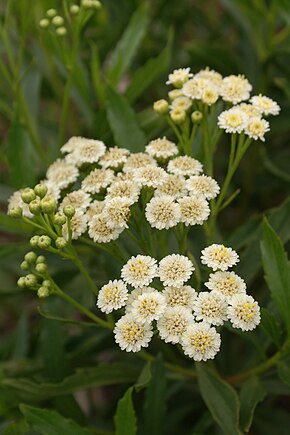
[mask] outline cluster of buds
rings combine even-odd
[[[169,115],[171,120],[177,125],[181,125],[186,121],[187,117],[188,107],[185,111],[184,108],[178,108],[172,109],[168,101],[164,99],[161,99],[154,102],[153,107],[155,112],[160,115]],[[199,124],[203,118],[203,114],[200,110],[196,110],[191,113],[190,117],[193,124]],[[169,98],[170,98],[170,94],[175,91],[169,92]],[[172,98],[177,98],[176,96],[172,96]]]
[[[56,9],[50,9],[46,11],[46,17],[42,18],[39,23],[39,25],[42,29],[46,29],[49,27],[54,30],[55,30],[55,33],[59,36],[63,36],[67,34],[67,30],[65,26],[64,25],[64,19],[62,16],[58,15],[58,13]],[[78,7],[76,4],[75,7],[76,5],[78,9]]]
[[[43,255],[38,256],[35,252],[32,251],[25,254],[24,259],[21,264],[20,267],[23,271],[28,272],[26,275],[19,278],[17,283],[20,288],[36,291],[39,298],[43,298],[48,297],[51,293],[51,282],[48,278],[46,261]]]
[[[101,2],[97,0],[82,0],[81,2],[81,6],[86,9],[93,9],[97,10],[101,8]]]

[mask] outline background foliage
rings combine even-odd
[[[290,280],[289,263],[285,250],[290,237],[289,221],[290,203],[288,198],[290,178],[289,124],[290,108],[290,13],[288,0],[269,0],[169,1],[106,0],[99,11],[90,13],[85,26],[79,35],[71,31],[65,39],[38,28],[47,8],[56,7],[62,16],[69,1],[1,0],[0,4],[1,24],[0,52],[1,171],[0,182],[1,278],[0,405],[1,430],[5,435],[20,434],[135,434],[137,430],[141,434],[236,434],[250,430],[252,434],[274,434],[278,424],[281,435],[288,433],[290,418],[289,410],[290,374],[288,355]],[[190,370],[192,365],[167,345],[160,355],[154,347],[152,361],[142,361],[117,349],[109,332],[88,325],[62,302],[51,299],[42,304],[32,295],[16,287],[19,263],[28,246],[27,240],[31,229],[6,216],[6,200],[15,189],[34,184],[44,176],[46,165],[57,157],[59,146],[73,134],[102,139],[109,145],[125,146],[133,151],[139,150],[151,139],[168,133],[164,121],[152,111],[152,102],[165,96],[167,73],[176,67],[190,66],[193,72],[208,65],[223,74],[242,73],[252,82],[255,93],[264,93],[278,101],[282,109],[281,114],[271,121],[271,131],[265,144],[253,144],[235,177],[233,189],[240,187],[241,192],[220,220],[220,239],[241,253],[239,273],[246,281],[250,291],[263,307],[262,326],[249,336],[229,330],[224,338],[222,351],[216,360],[217,375],[210,363],[197,365],[198,381],[171,370],[164,360],[182,364]],[[50,258],[50,269],[57,280],[89,308],[95,303],[84,291],[84,283],[72,265]],[[104,254],[88,251],[89,265],[97,284],[103,283],[120,264],[111,265]],[[216,156],[215,177],[221,181],[224,175],[228,145],[225,137]],[[75,320],[64,323],[63,318]]]

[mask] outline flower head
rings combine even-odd
[[[166,173],[164,169],[150,165],[147,165],[136,170],[134,173],[133,178],[134,176],[134,181],[140,185],[140,186],[144,186],[157,188],[159,186],[165,181],[166,177]]]
[[[226,133],[241,133],[245,128],[248,120],[248,116],[240,109],[235,107],[228,110],[222,112],[218,117],[218,126],[226,131]]]
[[[79,210],[78,209],[72,218],[71,217],[70,224],[72,235],[72,239],[76,240],[77,239],[83,234],[87,231],[87,216],[83,211]],[[65,223],[62,228],[62,232],[65,239],[68,240],[68,230],[67,223]]]
[[[265,120],[258,117],[254,117],[250,119],[245,128],[245,131],[246,135],[247,135],[255,140],[261,139],[259,140],[264,141],[266,141],[265,140],[264,136],[266,132],[270,130],[268,121]]]
[[[222,325],[227,318],[227,311],[228,305],[224,296],[219,293],[215,292],[200,292],[198,296],[194,302],[194,313],[196,317],[196,320],[202,320],[210,324],[215,325]]]
[[[157,163],[151,155],[141,152],[137,153],[134,153],[129,156],[126,161],[123,167],[123,172],[127,173],[143,167],[149,165],[153,166],[157,166]]]
[[[128,297],[128,292],[127,288],[125,284],[122,280],[110,280],[107,284],[103,286],[99,292],[97,301],[97,305],[101,311],[107,314],[124,306]]]
[[[246,292],[246,285],[243,279],[233,272],[225,271],[217,271],[217,272],[210,274],[209,281],[204,284],[209,289],[222,294],[227,298],[237,294],[244,293]]]
[[[115,228],[117,227],[122,228],[126,228],[128,227],[127,223],[130,217],[130,206],[132,205],[132,201],[128,198],[119,196],[119,197],[110,198],[105,200],[105,205],[103,211],[103,215],[106,219],[106,224],[107,222],[108,227]]]
[[[153,334],[152,327],[150,323],[139,323],[133,318],[131,314],[126,314],[118,320],[116,324],[114,329],[115,339],[118,344],[122,350],[126,350],[128,352],[139,352],[142,347],[148,347],[149,343],[151,340]]]
[[[201,262],[215,271],[219,269],[224,271],[238,263],[239,259],[238,255],[232,248],[228,248],[223,245],[217,244],[213,244],[205,248],[202,252]]]
[[[187,257],[179,254],[172,254],[165,257],[160,261],[159,266],[159,277],[165,286],[172,286],[177,287],[182,286],[185,282],[189,280],[194,270],[192,263]]]
[[[255,108],[259,110],[261,114],[268,115],[278,115],[280,111],[281,110],[279,105],[275,101],[268,97],[264,96],[260,94],[261,95],[256,95],[252,97],[251,97],[250,101]]]
[[[157,159],[167,159],[173,156],[178,154],[178,149],[176,145],[175,144],[164,137],[162,138],[156,139],[149,142],[149,143],[145,148],[146,152],[151,156]]]
[[[125,311],[126,309],[126,314],[129,313],[131,313],[132,309],[132,305],[134,301],[138,299],[139,296],[145,293],[155,292],[154,291],[156,290],[152,287],[148,286],[144,286],[135,288],[134,289],[130,294],[129,292],[128,298],[126,304]]]
[[[70,164],[64,160],[58,159],[50,165],[46,173],[47,180],[52,184],[56,185],[59,189],[63,189],[67,187],[77,179],[79,174],[78,170],[74,165]]]
[[[156,228],[160,230],[164,229],[168,229],[174,226],[178,223],[180,216],[180,208],[178,204],[174,200],[171,196],[163,195],[161,196],[153,197],[150,201],[146,206],[146,210],[145,214],[148,222],[150,223],[151,227]]]
[[[99,163],[102,167],[106,169],[109,168],[116,169],[123,165],[126,161],[130,153],[128,149],[122,148],[115,147],[108,149],[106,153],[100,158]]]
[[[207,322],[202,322],[200,323],[191,323],[186,330],[182,336],[181,341],[182,348],[185,354],[196,361],[205,361],[209,359],[213,359],[218,352],[220,348],[221,340],[220,335],[215,328],[210,326]]]
[[[190,323],[194,321],[193,317],[191,313],[187,308],[180,306],[176,306],[172,307],[167,307],[165,311],[162,315],[157,322],[157,328],[159,332],[160,337],[167,343],[171,343],[175,344],[180,342],[181,337],[188,327]]]
[[[114,179],[114,173],[112,170],[108,169],[95,169],[89,173],[90,174],[86,176],[82,182],[82,189],[87,192],[95,194],[99,193],[101,190],[107,188],[111,183]]]
[[[192,105],[192,100],[185,96],[178,96],[180,97],[174,98],[170,107],[173,110],[180,110],[187,111]]]
[[[208,203],[205,198],[201,195],[192,195],[190,196],[185,196],[178,199],[178,203],[180,206],[180,210],[181,214],[180,221],[184,223],[186,226],[191,225],[202,225],[204,221],[208,219],[210,213],[210,209]]]
[[[133,203],[137,202],[140,194],[140,188],[133,181],[127,180],[128,181],[125,180],[121,181],[116,181],[114,182],[108,187],[107,192],[106,199],[109,198],[121,197],[131,199],[129,200]]]
[[[154,320],[158,320],[164,312],[166,308],[166,304],[164,295],[155,290],[150,292],[145,292],[140,295],[132,302],[131,309],[131,313],[134,319],[139,322],[142,323],[152,322]]]
[[[73,206],[76,210],[78,210],[82,212],[86,211],[91,201],[91,199],[90,195],[81,189],[70,192],[66,195],[63,200],[60,206],[62,210],[65,206],[69,205]]]
[[[260,322],[260,308],[257,302],[251,296],[244,294],[237,294],[232,297],[229,301],[228,313],[228,317],[231,322],[233,327],[242,329],[243,331],[247,331],[255,329]]]
[[[86,212],[86,215],[88,220],[92,219],[95,215],[97,215],[101,214],[104,208],[105,202],[103,201],[96,200],[91,203],[90,204]]]
[[[210,200],[215,198],[218,194],[220,190],[220,188],[216,180],[209,176],[203,174],[201,175],[193,176],[186,180],[186,187],[190,193],[196,194],[203,195],[205,199]]]
[[[244,76],[240,75],[236,76],[237,75],[231,75],[224,78],[221,85],[220,92],[221,95],[224,100],[236,104],[242,101],[249,99],[251,90],[252,90],[252,86],[249,82]]]
[[[191,157],[187,156],[179,156],[169,161],[168,166],[168,172],[178,175],[188,176],[201,174],[202,170],[202,164],[197,160]]]
[[[166,82],[166,84],[171,84],[176,87],[179,88],[183,87],[182,86],[187,80],[193,76],[192,72],[191,74],[190,72],[190,68],[181,68],[175,70],[170,74],[169,75],[168,79]]]
[[[157,275],[157,263],[155,259],[149,256],[139,255],[135,257],[131,257],[126,264],[122,267],[121,275],[125,282],[132,285],[133,287],[137,287],[148,286]]]
[[[90,237],[97,243],[108,243],[113,240],[116,240],[124,229],[125,228],[115,227],[113,228],[108,226],[106,217],[102,213],[92,217],[88,224],[89,228],[88,233]]]
[[[99,161],[100,157],[104,155],[106,150],[105,144],[102,141],[84,138],[78,138],[78,141],[75,142],[72,150],[65,158],[67,162],[75,165],[79,167],[80,166],[85,163],[95,163]],[[68,147],[65,148],[68,149]]]
[[[194,302],[197,297],[197,292],[191,287],[187,285],[183,285],[185,286],[175,287],[165,287],[163,291],[164,297],[165,295],[167,305],[171,307],[180,306],[181,306],[190,310],[192,310],[194,305]]]
[[[155,190],[154,195],[155,196],[159,196],[166,195],[170,196],[175,199],[179,197],[184,196],[187,192],[185,179],[182,175],[167,174],[165,181]]]

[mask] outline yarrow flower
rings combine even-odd
[[[181,96],[174,98],[174,99],[171,104],[170,108],[173,110],[182,110],[186,111],[191,108],[192,104],[192,100],[185,96]]]
[[[209,281],[204,284],[209,289],[222,294],[227,297],[233,296],[237,294],[244,293],[246,292],[246,285],[243,279],[239,276],[233,272],[225,271],[220,271],[210,274]]]
[[[270,130],[268,121],[265,120],[258,117],[252,117],[248,122],[245,127],[245,132],[249,137],[254,139],[255,140],[261,139],[259,140],[264,141],[265,141],[264,134],[268,131]]]
[[[139,352],[142,347],[148,347],[150,341],[153,335],[152,327],[150,323],[139,323],[133,318],[131,314],[126,314],[118,320],[115,326],[114,331],[116,341],[119,345],[121,349],[130,352]]]
[[[168,166],[167,168],[168,172],[178,175],[189,176],[193,175],[197,175],[201,173],[203,168],[201,163],[197,160],[191,157],[187,156],[179,156],[169,161]]]
[[[191,176],[188,180],[187,179],[185,184],[187,188],[190,193],[203,195],[205,199],[210,200],[215,198],[218,194],[220,190],[220,188],[216,180],[209,176],[204,175],[202,174],[203,175]]]
[[[155,166],[157,166],[157,163],[151,155],[144,153],[140,152],[138,153],[134,153],[129,156],[124,164],[123,168],[123,172],[127,173],[128,172],[133,171],[136,169],[138,169],[148,165]]]
[[[69,193],[65,196],[60,206],[61,211],[65,206],[69,205],[73,206],[76,210],[83,212],[87,209],[91,201],[91,199],[90,195],[81,189],[80,189]]]
[[[49,167],[46,173],[47,180],[52,184],[56,185],[60,189],[67,188],[71,184],[77,180],[79,173],[78,169],[73,165],[69,163],[64,160],[59,159],[52,163]]]
[[[104,169],[110,168],[114,169],[118,168],[123,165],[126,161],[130,153],[128,149],[122,148],[114,147],[112,148],[111,148],[100,158],[99,163]]]
[[[82,181],[82,189],[87,192],[95,194],[99,193],[101,190],[106,188],[111,184],[114,179],[114,173],[112,170],[106,169],[108,170],[102,169],[94,169],[94,170],[90,172],[88,176]]]
[[[175,344],[179,343],[183,334],[191,323],[193,322],[193,316],[189,310],[182,306],[167,307],[166,310],[157,322],[157,328],[159,332],[160,338],[164,340],[167,343],[171,343]]]
[[[126,181],[115,181],[108,187],[107,192],[106,199],[110,198],[121,197],[130,199],[132,203],[134,203],[139,200],[138,199],[140,194],[140,188],[133,182],[128,180]]]
[[[199,195],[192,195],[190,196],[186,196],[178,199],[178,203],[180,207],[181,216],[180,221],[184,223],[186,226],[191,225],[202,225],[208,218],[210,214],[210,209],[208,203],[203,196]]]
[[[246,114],[240,109],[235,107],[228,110],[222,112],[218,117],[218,126],[226,131],[226,133],[238,133],[240,134],[245,128],[247,124],[248,118]]]
[[[146,292],[140,295],[132,302],[131,309],[131,313],[134,319],[139,322],[142,323],[152,322],[154,320],[158,320],[164,312],[166,308],[165,298],[163,294],[155,290],[150,292]]]
[[[242,101],[249,99],[251,90],[252,90],[252,86],[246,78],[242,75],[231,75],[224,78],[221,85],[220,89],[220,93],[223,99],[232,103],[236,104]]]
[[[157,263],[155,259],[149,256],[137,255],[136,257],[132,257],[123,267],[121,271],[121,275],[124,281],[130,284],[134,287],[148,286],[157,275]]]
[[[178,88],[182,87],[182,86],[187,80],[193,76],[194,75],[190,72],[190,68],[182,68],[174,70],[171,74],[170,73],[168,79],[166,82],[166,84],[171,84],[176,87]]]
[[[97,301],[97,305],[101,311],[107,314],[124,306],[128,297],[128,291],[126,286],[124,282],[120,280],[110,280],[107,284],[103,286],[99,292]]]
[[[280,111],[281,110],[279,105],[275,101],[268,97],[264,96],[260,94],[261,95],[256,95],[251,97],[250,101],[255,108],[259,110],[262,114],[267,115],[278,115]]]
[[[150,223],[151,227],[156,228],[160,230],[164,229],[168,229],[174,226],[179,222],[180,216],[180,208],[178,204],[173,201],[175,200],[171,197],[166,195],[161,196],[153,197],[150,201],[146,206],[146,211],[145,213],[147,221]]]
[[[163,258],[160,262],[158,271],[159,277],[165,286],[174,286],[178,287],[183,285],[184,283],[188,281],[191,276],[193,271],[195,270],[193,266],[191,261],[185,256],[178,254],[172,254]]]
[[[135,288],[129,293],[125,308],[126,314],[131,313],[132,309],[132,305],[134,301],[138,299],[139,296],[145,293],[155,292],[154,291],[156,290],[152,287],[148,286],[141,286],[143,287],[139,287]]]
[[[87,224],[88,220],[87,216],[83,211],[79,210],[78,209],[72,218],[71,218],[70,223],[71,233],[72,235],[72,239],[76,240],[77,239],[83,234],[87,231]],[[62,228],[62,232],[65,239],[68,240],[69,236],[68,228],[67,223],[65,223]]]
[[[146,152],[153,157],[157,159],[167,159],[174,156],[178,154],[178,149],[176,145],[175,144],[164,137],[162,138],[156,139],[149,142],[149,143],[145,148]]]
[[[69,152],[65,158],[66,161],[79,167],[83,164],[88,163],[92,164],[98,162],[100,158],[105,154],[106,149],[105,145],[102,141],[84,138],[78,138],[74,143],[74,145],[70,152]],[[61,148],[68,150],[69,146]]]
[[[156,188],[161,185],[165,180],[167,175],[165,170],[159,167],[157,167],[150,165],[146,165],[148,166],[142,167],[140,168],[135,171],[133,177],[134,177],[134,181],[140,185],[140,186],[144,186]]]
[[[217,292],[200,292],[198,296],[194,302],[194,313],[196,317],[196,320],[202,320],[210,324],[218,326],[218,325],[222,325],[227,318],[227,311],[228,305],[224,296]]]
[[[182,336],[181,341],[182,348],[185,354],[192,358],[196,361],[205,361],[209,359],[213,359],[219,350],[221,342],[220,334],[216,330],[215,328],[210,326],[207,322],[202,322],[200,323],[191,323],[187,329]]]
[[[186,185],[186,181],[184,177],[179,175],[169,174],[166,177],[165,181],[155,190],[154,195],[155,196],[159,196],[166,195],[170,196],[175,199],[179,197],[184,196],[187,192]]]
[[[194,302],[198,295],[194,288],[187,285],[183,286],[177,287],[165,287],[163,291],[164,297],[165,295],[167,306],[172,307],[181,306],[188,309],[192,311],[194,304]]]
[[[219,269],[224,271],[233,266],[239,261],[238,255],[232,248],[228,248],[223,245],[213,244],[202,250],[201,262],[215,271]]]
[[[107,226],[111,228],[126,228],[128,227],[127,223],[130,217],[130,206],[132,205],[132,201],[128,198],[119,196],[121,197],[115,197],[110,199],[106,199],[103,211],[103,215],[106,220]]]
[[[88,224],[89,228],[88,231],[89,237],[93,239],[97,243],[108,243],[113,240],[117,239],[123,230],[125,228],[119,227],[115,227],[113,228],[107,225],[107,221],[106,217],[102,214],[96,215],[92,217]]]
[[[260,309],[258,304],[251,296],[244,294],[238,294],[231,297],[229,301],[228,317],[232,324],[233,328],[239,328],[244,331],[254,330],[260,322]]]

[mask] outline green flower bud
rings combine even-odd
[[[49,25],[50,24],[48,19],[46,18],[44,18],[40,20],[39,25],[40,27],[44,29],[48,27]]]
[[[36,286],[37,284],[37,278],[36,276],[32,274],[29,274],[25,276],[24,279],[26,287],[30,287],[31,288]]]
[[[96,9],[100,9],[102,6],[101,2],[97,0],[92,0],[92,7]]]
[[[72,5],[71,4],[70,9],[71,14],[75,15],[78,14],[79,10],[80,9],[78,5]]]
[[[39,239],[40,236],[37,235],[33,236],[30,240],[30,246],[34,248],[38,247],[38,243]]]
[[[67,33],[67,29],[64,27],[58,27],[56,30],[57,35],[61,36],[65,36]]]
[[[47,193],[48,189],[46,185],[44,184],[38,184],[34,187],[34,191],[38,197],[42,198],[40,199],[44,198]]]
[[[67,240],[66,242],[65,238],[61,237],[59,237],[55,240],[55,244],[58,249],[63,249],[67,244]]]
[[[43,280],[42,285],[44,287],[49,287],[47,288],[51,287],[51,281],[49,280]]]
[[[169,105],[167,101],[163,99],[161,99],[156,101],[155,101],[153,105],[153,110],[157,113],[161,115],[167,114],[169,111]]]
[[[91,0],[82,0],[81,4],[84,8],[88,9],[93,7],[93,1]]]
[[[38,243],[38,247],[42,249],[48,249],[51,245],[51,238],[49,236],[43,235],[39,237]]]
[[[33,251],[31,251],[26,254],[25,254],[24,258],[26,262],[27,261],[30,265],[31,264],[35,263],[37,256]]]
[[[40,287],[37,292],[38,297],[41,298],[45,298],[49,296],[50,294],[50,292],[48,288],[46,287]]]
[[[20,265],[21,270],[25,271],[29,270],[30,266],[28,262],[27,261],[23,261]]]
[[[203,116],[202,112],[198,111],[193,111],[191,115],[191,119],[193,123],[200,123],[203,118]]]
[[[40,264],[36,264],[35,269],[37,273],[42,274],[46,273],[47,269],[47,265],[44,263],[38,263]]]
[[[65,224],[66,222],[66,218],[64,214],[60,212],[54,215],[53,220],[55,224],[61,226]]]
[[[18,287],[23,288],[27,287],[26,286],[25,281],[25,277],[21,276],[23,277],[20,277],[17,281],[17,283]]]
[[[177,98],[181,96],[183,96],[182,90],[180,89],[176,89],[169,91],[168,94],[170,101],[172,101]]]
[[[22,201],[28,204],[36,198],[36,196],[34,190],[30,188],[25,188],[21,194]]]
[[[20,218],[22,215],[22,208],[20,206],[16,206],[12,208],[8,211],[8,215],[12,217],[13,218]]]
[[[64,205],[63,211],[64,215],[68,218],[71,219],[75,214],[75,208],[71,205],[66,205],[65,207]]]
[[[41,200],[41,207],[43,212],[48,214],[56,212],[55,211],[57,206],[56,201],[53,197],[49,196],[47,196]]]
[[[55,16],[52,20],[52,24],[56,26],[62,26],[64,22],[64,19],[60,16]]]
[[[43,255],[39,255],[41,256],[38,256],[36,260],[36,264],[45,263],[46,261],[45,257]]]
[[[29,203],[29,206],[28,206],[31,213],[35,215],[39,215],[41,212],[41,205],[40,200],[41,199],[37,198],[35,199]]]
[[[48,11],[47,9],[46,15],[51,18],[55,16],[57,13],[58,12],[54,9],[49,9]]]
[[[184,123],[184,122],[186,118],[186,112],[183,110],[173,110],[170,112],[170,116],[174,124],[180,125],[180,124]]]

